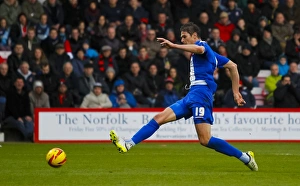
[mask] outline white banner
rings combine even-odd
[[[80,112],[64,111],[46,112],[40,111],[38,117],[36,140],[37,142],[50,141],[96,141],[109,140],[109,130],[116,130],[120,136],[129,138],[133,135],[144,125],[148,123],[157,112],[141,112],[137,111],[131,112],[121,112],[113,111],[109,112],[93,111]],[[300,112],[215,112],[214,117],[215,121],[212,127],[212,136],[219,137],[228,140],[300,140]],[[157,140],[161,141],[168,140],[198,140],[194,126],[193,118],[186,120],[182,119],[177,121],[171,122],[162,126],[149,140]]]

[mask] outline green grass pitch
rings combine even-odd
[[[39,144],[17,143],[2,143],[0,150],[0,186],[16,186],[25,185],[32,186],[61,185],[65,186],[70,185],[74,186],[85,185],[113,186],[117,185],[124,186],[194,186],[198,185],[225,186],[300,186],[300,143],[231,143],[242,150],[253,150],[260,170],[256,172],[251,171],[237,159],[219,154],[212,150],[202,147],[197,143],[143,143],[135,147],[129,152],[125,154],[119,154],[114,146],[110,143],[90,144]],[[46,154],[52,147],[60,147],[67,153],[67,163],[60,168],[53,168],[48,165],[45,159]]]

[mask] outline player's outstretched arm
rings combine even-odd
[[[230,61],[223,66],[224,67],[229,69],[232,83],[232,88],[234,96],[234,99],[238,106],[242,106],[246,103],[243,98],[239,91],[239,75],[238,71],[237,66],[234,62]]]
[[[160,42],[161,46],[165,46],[169,48],[174,48],[186,51],[197,54],[203,54],[205,52],[205,48],[203,46],[199,46],[194,44],[187,44],[185,45],[175,44],[171,42],[170,41],[163,38],[157,38],[157,41]]]

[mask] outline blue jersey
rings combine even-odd
[[[199,46],[203,46],[205,48],[205,52],[202,54],[192,54],[190,62],[190,77],[191,87],[189,93],[182,99],[178,101],[169,107],[175,112],[176,119],[185,118],[194,117],[194,124],[206,123],[213,124],[213,117],[212,113],[213,105],[213,94],[216,90],[217,86],[214,80],[213,75],[215,68],[222,68],[229,60],[229,59],[218,54],[213,51],[206,42],[202,41],[197,41],[195,44]]]
[[[190,62],[190,78],[191,86],[198,85],[206,85],[210,88],[212,92],[216,92],[215,91],[217,87],[216,83],[214,81],[213,74],[215,69],[218,68],[222,68],[229,60],[226,58],[215,53],[205,41],[197,41],[195,44],[199,46],[203,46],[205,48],[205,52],[202,54],[192,54]]]

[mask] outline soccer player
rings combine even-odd
[[[183,45],[173,43],[163,38],[157,38],[157,41],[163,46],[187,51],[192,53],[190,61],[190,88],[189,92],[186,96],[155,116],[149,123],[145,125],[129,140],[125,140],[117,135],[117,134],[114,130],[110,131],[110,137],[112,142],[122,154],[126,152],[139,143],[148,138],[158,130],[160,126],[168,122],[180,119],[184,117],[186,119],[193,116],[196,130],[201,145],[215,150],[226,155],[235,157],[241,161],[253,171],[258,171],[258,167],[255,161],[253,151],[243,152],[221,139],[211,136],[211,126],[213,123],[213,117],[212,113],[213,105],[213,95],[216,90],[217,86],[213,78],[213,73],[216,68],[228,68],[231,75],[233,93],[235,102],[241,107],[245,102],[240,93],[239,92],[239,76],[236,64],[228,59],[214,52],[205,41],[201,41],[200,37],[200,30],[198,26],[192,23],[187,23],[181,27],[181,41]]]

